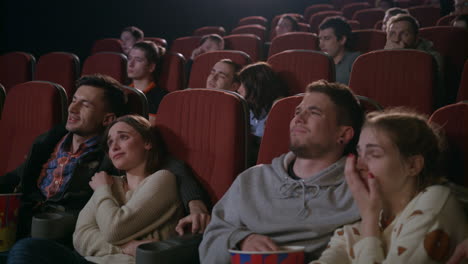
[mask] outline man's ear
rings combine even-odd
[[[346,145],[353,139],[354,135],[354,129],[350,126],[341,126],[338,135],[337,142],[340,144]]]
[[[345,45],[347,41],[348,40],[346,36],[342,36],[341,40],[339,40],[340,44],[344,46],[345,46]]]
[[[152,149],[152,144],[150,142],[146,142],[144,145],[145,150],[149,150]]]
[[[102,123],[104,127],[106,127],[110,125],[116,118],[116,117],[115,113],[106,113],[103,120],[103,123]]]
[[[153,73],[154,72],[156,68],[156,64],[155,63],[151,63],[149,67],[151,73]]]
[[[409,157],[407,160],[408,169],[410,177],[411,176],[417,176],[422,170],[424,166],[425,161],[423,156],[421,155],[416,155]]]

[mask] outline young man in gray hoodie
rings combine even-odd
[[[309,85],[303,100],[296,109],[295,115],[290,124],[290,152],[274,159],[271,164],[264,164],[250,168],[238,176],[223,198],[215,206],[212,213],[212,221],[208,226],[199,249],[201,263],[208,264],[230,263],[229,249],[238,249],[250,251],[272,251],[286,245],[296,245],[305,246],[307,261],[316,259],[325,248],[334,230],[342,225],[359,220],[359,213],[344,179],[345,156],[355,149],[364,117],[358,101],[349,89],[341,84],[318,81]]]

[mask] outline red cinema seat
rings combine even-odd
[[[290,32],[274,38],[271,44],[268,57],[270,57],[280,52],[287,50],[297,49],[310,50],[319,50],[318,39],[317,35],[312,33],[304,32]]]
[[[49,81],[55,83],[60,84],[65,90],[69,99],[72,97],[75,91],[75,81],[79,78],[80,65],[80,61],[78,57],[74,54],[65,52],[51,52],[40,57],[36,66],[35,80]]]
[[[374,29],[378,30],[382,30],[383,22],[383,20],[379,20],[381,21],[376,22],[375,26],[374,24]]]
[[[436,23],[437,26],[451,26],[452,22],[457,16],[458,15],[452,14],[451,15],[447,15],[439,18]]]
[[[372,51],[383,49],[385,47],[386,39],[386,33],[380,30],[372,29],[367,29],[363,30],[359,30],[353,31],[353,39],[352,46],[353,50],[359,51],[362,53],[366,53]]]
[[[126,73],[127,57],[123,54],[120,53],[104,52],[102,53],[97,53],[88,57],[85,61],[83,67],[82,72],[82,76],[87,75],[96,74],[100,74],[107,75],[115,79],[121,83],[125,83],[127,78]]]
[[[303,16],[301,14],[295,13],[283,13],[285,14],[280,14],[275,16],[271,21],[269,38],[270,42],[275,36],[276,38],[276,27],[281,17],[287,15],[294,17],[295,17],[298,22],[300,22],[300,23],[305,21]]]
[[[448,26],[434,26],[436,27],[421,28],[419,32],[420,37],[427,39],[433,42],[435,48],[441,55],[443,60],[444,80],[446,93],[447,103],[451,103],[455,101],[462,71],[466,60],[468,59],[468,30],[460,28]]]
[[[259,16],[248,16],[250,17],[245,17],[240,19],[238,23],[238,26],[248,25],[252,25],[257,24],[266,27],[268,23],[268,21],[265,17]]]
[[[195,36],[200,36],[202,37],[206,35],[213,34],[217,34],[221,36],[224,36],[226,32],[224,28],[220,26],[204,26],[206,27],[202,27],[195,30],[193,34]]]
[[[352,30],[358,30],[360,29],[360,25],[359,21],[353,20],[349,20],[347,21],[349,25],[350,25]]]
[[[319,51],[301,50],[287,50],[289,51],[284,51],[269,57],[267,62],[271,65],[274,71],[279,74],[280,78],[284,81],[289,89],[289,94],[293,95],[304,92],[307,85],[312,82],[322,79],[333,82],[335,79],[335,66],[331,57]]]
[[[327,4],[314,4],[316,5],[311,5],[306,8],[304,14],[304,19],[305,21],[309,21],[310,17],[315,14],[322,11],[326,11],[333,10],[335,9],[333,5]]]
[[[162,38],[154,37],[145,37],[144,40],[150,41],[156,44],[157,45],[164,47],[167,47],[167,43],[166,39]]]
[[[9,88],[15,85],[32,80],[34,73],[36,61],[33,55],[23,52],[10,52],[0,56],[0,81],[4,86],[8,93]]]
[[[468,187],[468,103],[458,103],[445,106],[434,112],[430,118],[430,122],[437,124],[441,127],[446,137],[448,145],[447,158],[446,157],[447,163],[445,164],[444,171],[450,180],[463,186]]]
[[[242,51],[248,54],[254,62],[259,61],[262,57],[262,43],[261,39],[257,36],[252,34],[237,34],[233,35],[229,35],[224,37],[225,43],[225,50],[235,50]]]
[[[468,101],[468,60],[466,60],[464,66],[461,79],[460,84],[457,95],[457,101]]]
[[[318,33],[319,31],[319,26],[325,18],[335,16],[341,16],[343,15],[341,11],[323,11],[316,13],[310,17],[309,22],[308,20],[311,30],[312,33]]]
[[[24,160],[35,138],[55,126],[66,121],[67,109],[67,99],[65,91],[60,85],[48,82],[38,81],[31,81],[11,87],[6,98],[2,115],[0,122],[0,159],[0,176],[18,167]]]
[[[164,89],[169,92],[171,92],[184,89],[185,81],[186,77],[185,76],[185,65],[186,61],[184,57],[180,53],[176,53],[168,52],[163,56],[162,63],[162,67],[160,75],[158,80],[158,84]]]
[[[349,20],[353,18],[354,13],[360,10],[367,9],[371,8],[371,5],[367,2],[357,2],[355,3],[349,3],[342,7],[341,11],[343,12],[343,16],[347,19]]]
[[[419,23],[421,28],[434,26],[438,23],[437,22],[440,17],[440,9],[439,7],[429,6],[416,6],[408,8],[409,13],[418,20]]]
[[[384,107],[395,106],[404,106],[413,108],[422,113],[430,114],[434,109],[434,95],[436,87],[435,78],[436,63],[433,57],[428,53],[416,50],[403,49],[405,50],[382,50],[370,52],[359,56],[354,63],[351,74],[349,87],[357,94],[374,99]]]
[[[310,32],[310,25],[305,23],[299,22],[298,21],[299,32]]]
[[[147,98],[143,92],[135,88],[127,86],[123,86],[124,88],[124,92],[127,96],[127,104],[126,102],[127,109],[129,114],[136,114],[145,117],[147,120],[149,117],[149,110]]]
[[[395,7],[398,7],[406,9],[407,8],[410,6],[410,1],[408,0],[394,0]]]
[[[183,55],[187,60],[191,58],[192,51],[200,45],[201,36],[189,36],[187,37],[183,37],[175,39],[172,44],[170,48],[170,51],[174,53],[179,53]]]
[[[363,0],[331,0],[331,2],[337,10],[340,10],[345,6],[352,3],[359,2],[365,2],[369,3],[369,1]],[[371,4],[373,5],[375,3],[374,0]]]
[[[221,51],[208,52],[203,54],[196,57],[193,62],[188,86],[190,88],[205,88],[207,78],[210,73],[213,66],[219,61],[223,59],[230,59],[235,62],[243,66],[251,63],[252,61],[250,57],[245,53],[241,51],[234,51],[225,50]]]
[[[266,30],[264,26],[258,25],[246,25],[242,26],[239,26],[235,28],[231,31],[231,34],[252,34],[257,36],[262,40],[260,41],[264,41],[266,37]]]
[[[6,91],[3,85],[0,84],[0,119],[1,119],[4,103],[6,95]]]
[[[379,8],[369,8],[371,9],[366,9],[360,10],[355,12],[352,19],[360,22],[360,28],[363,29],[373,29],[375,25],[379,20],[383,20],[385,13],[386,12]]]
[[[91,53],[92,54],[104,52],[110,52],[123,53],[121,40],[116,38],[103,38],[105,39],[96,40],[93,45]]]
[[[197,178],[203,185],[210,195],[213,204],[220,199],[230,186],[238,174],[246,169],[246,161],[248,129],[248,112],[245,100],[235,93],[220,90],[202,89],[189,89],[181,91],[176,91],[165,96],[159,107],[155,125],[161,133],[170,153],[187,164],[192,170]]]

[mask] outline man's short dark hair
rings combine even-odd
[[[87,75],[82,77],[76,81],[76,85],[77,89],[84,85],[90,86],[104,90],[104,98],[106,102],[109,112],[114,113],[118,117],[123,115],[127,113],[126,106],[127,99],[123,91],[122,85],[116,80],[109,76],[98,74],[93,75]]]
[[[235,62],[230,59],[223,59],[218,62],[220,62],[225,63],[229,65],[234,69],[233,78],[233,82],[235,82],[240,83],[239,74],[238,74],[242,67],[241,65]]]
[[[324,30],[329,28],[333,28],[336,38],[340,41],[345,36],[347,40],[344,47],[349,48],[351,42],[352,30],[351,26],[350,25],[346,20],[344,17],[338,16],[332,16],[334,17],[329,17],[325,18],[319,26],[319,30]]]
[[[391,17],[387,23],[387,30],[389,29],[391,25],[397,22],[399,22],[404,21],[409,23],[411,28],[412,29],[414,34],[417,36],[419,32],[419,28],[420,26],[418,21],[412,16],[408,14],[398,14],[398,15]]]
[[[351,153],[355,153],[356,146],[358,142],[361,129],[364,122],[364,112],[361,107],[359,101],[351,90],[346,85],[338,83],[333,83],[323,80],[319,80],[308,85],[306,89],[306,93],[318,92],[327,95],[337,108],[337,119],[338,125],[351,126],[354,131],[354,135],[351,141],[347,145],[344,150],[344,155]]]
[[[285,19],[290,21],[291,22],[292,30],[292,31],[297,32],[295,31],[299,31],[299,26],[297,18],[293,16],[289,15],[284,15],[280,18],[283,19]]]
[[[134,26],[130,26],[123,29],[122,32],[128,32],[134,37],[137,42],[143,40],[144,36],[144,32],[140,29]]]
[[[201,45],[207,41],[208,39],[213,41],[219,44],[225,45],[224,44],[224,40],[220,35],[216,34],[207,34],[209,35],[205,35],[201,38],[199,46],[200,45]]]

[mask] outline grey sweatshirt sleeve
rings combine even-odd
[[[230,257],[228,249],[235,248],[239,242],[252,233],[242,222],[241,217],[242,211],[242,205],[240,201],[240,175],[219,202],[214,207],[212,213],[212,218],[204,234],[204,236],[199,248],[200,263],[209,264],[215,264],[230,263]]]

